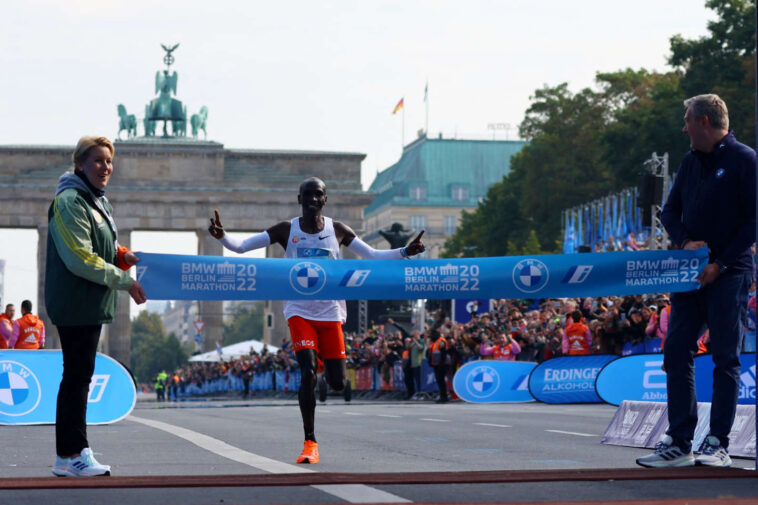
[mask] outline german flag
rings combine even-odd
[[[393,110],[392,112],[393,116],[396,112],[404,107],[404,98],[405,97],[401,98]]]

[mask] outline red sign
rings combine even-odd
[[[202,331],[205,325],[205,323],[204,321],[196,320],[198,321],[194,321],[194,326],[197,332],[198,333],[202,333]]]

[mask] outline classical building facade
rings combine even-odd
[[[406,146],[399,161],[378,174],[369,190],[376,194],[364,212],[365,241],[377,248],[389,248],[379,231],[388,229],[393,223],[401,223],[405,228],[418,231],[426,229],[423,239],[427,247],[426,258],[438,258],[447,238],[454,233],[463,210],[473,211],[492,184],[501,180],[510,170],[510,158],[524,146],[524,141],[491,141],[430,138],[423,136]]]

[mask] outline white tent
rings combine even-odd
[[[262,342],[255,340],[249,340],[223,347],[221,359],[226,360],[237,358],[249,354],[251,347],[260,354],[264,346]],[[194,362],[214,362],[220,359],[218,351],[210,351],[190,357],[189,361]],[[275,353],[279,350],[277,346],[267,345],[268,352]]]

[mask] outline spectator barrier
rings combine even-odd
[[[668,426],[667,415],[667,407],[665,403],[634,401],[623,401],[607,428],[601,443],[611,445],[646,448],[654,448],[655,444],[663,437]],[[756,458],[756,408],[749,405],[738,405],[730,436],[729,453],[734,456]],[[709,431],[711,403],[698,403],[698,421],[692,447],[698,448]]]
[[[2,350],[0,354],[0,425],[9,424],[23,425],[28,424],[54,424],[56,415],[56,400],[63,370],[62,350]],[[88,394],[87,424],[110,424],[126,417],[132,410],[136,402],[136,389],[130,373],[117,361],[108,356],[98,353],[95,360],[95,368]]]

